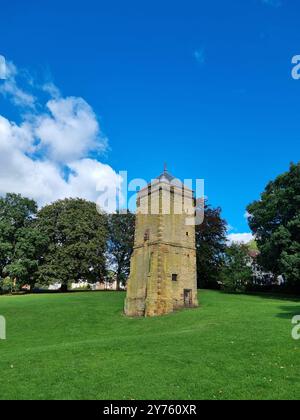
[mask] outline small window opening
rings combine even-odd
[[[172,274],[172,281],[175,282],[178,280],[178,275],[176,274]]]
[[[150,232],[148,228],[145,232],[144,237],[144,241],[148,241],[150,237]]]

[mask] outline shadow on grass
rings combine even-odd
[[[292,320],[292,318],[298,315],[300,315],[300,306],[282,306],[278,309],[282,310],[282,312],[276,315],[280,318],[288,319]]]
[[[300,295],[291,294],[287,294],[267,292],[249,292],[242,295],[246,296],[250,296],[262,298],[262,299],[277,300],[287,301],[298,302],[300,303]]]
[[[45,290],[41,289],[36,291],[28,292],[25,291],[3,294],[0,293],[0,296],[14,296],[45,295],[64,295],[68,294],[87,293],[115,293],[126,292],[123,290],[84,290],[86,289],[80,290],[81,289],[64,291],[56,290]]]
[[[246,297],[260,298],[264,300],[278,300],[284,302],[294,302],[299,303],[299,306],[291,305],[280,306],[279,309],[283,312],[277,313],[276,317],[293,320],[291,319],[295,316],[300,315],[300,296],[279,293],[263,292],[259,292],[237,293],[230,293],[219,291],[219,293],[226,295]]]
[[[231,296],[246,296],[259,297],[263,299],[271,299],[289,301],[296,301],[300,302],[300,290],[295,290],[293,291],[289,290],[285,290],[281,288],[278,288],[270,290],[258,290],[250,289],[246,291],[240,291],[236,292],[232,291],[227,291],[220,289],[214,289],[198,288],[198,292],[200,293],[208,291],[209,292],[213,292]]]
[[[124,290],[88,290],[84,289],[82,290],[78,289],[74,289],[74,290],[63,291],[57,290],[46,290],[34,291],[30,294],[61,294],[59,295],[67,294],[86,293],[109,293],[124,292]]]

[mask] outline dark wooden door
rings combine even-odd
[[[184,306],[186,307],[190,307],[192,304],[192,290],[190,289],[184,289]]]

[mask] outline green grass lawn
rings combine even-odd
[[[109,293],[104,292],[0,297],[0,314],[7,318],[7,341],[0,341],[0,399],[257,399],[300,399],[300,342],[291,338],[291,317],[300,313],[300,300],[254,296],[226,295],[218,292],[199,291],[200,309],[186,310],[159,318],[129,319],[122,315],[124,292]]]

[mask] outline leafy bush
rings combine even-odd
[[[247,246],[235,243],[234,242],[231,246],[227,247],[224,257],[224,264],[221,271],[221,280],[222,288],[225,292],[232,293],[232,292],[239,293],[245,292],[247,288],[252,282],[252,263],[251,259],[249,255],[249,250]]]
[[[0,279],[0,289],[2,294],[5,294],[12,293],[12,292],[14,289],[14,284],[13,280],[9,277],[4,277],[6,278]]]

